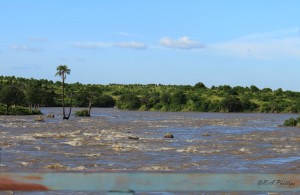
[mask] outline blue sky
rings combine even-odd
[[[44,78],[54,80],[60,80],[55,75],[56,67],[61,64],[67,64],[71,69],[71,75],[67,77],[67,82],[95,83],[101,84],[116,83],[135,83],[188,84],[193,85],[198,82],[202,82],[209,86],[216,85],[246,86],[255,85],[261,88],[268,87],[275,89],[279,88],[300,91],[300,16],[299,11],[300,1],[296,0],[223,0],[124,0],[0,0],[0,75],[12,75],[29,78]]]

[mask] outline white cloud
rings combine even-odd
[[[236,39],[220,43],[212,44],[210,45],[210,49],[215,53],[225,55],[230,55],[238,57],[244,57],[260,59],[273,59],[285,57],[295,57],[300,58],[300,40],[299,33],[297,29],[289,29],[291,30],[274,31],[276,32],[259,33],[253,34]]]
[[[160,42],[160,45],[171,48],[184,49],[194,49],[205,48],[205,45],[202,44],[197,41],[189,39],[189,37],[185,36],[184,36],[177,39],[172,39],[168,37],[163,37],[165,38],[160,39],[159,44]]]
[[[111,43],[99,42],[80,42],[82,43],[77,43],[73,44],[74,49],[75,48],[84,49],[96,49],[101,48],[110,47],[114,44]]]
[[[145,43],[132,41],[133,42],[119,42],[115,43],[107,42],[84,42],[72,44],[74,48],[85,49],[95,49],[104,48],[115,47],[124,48],[141,49],[146,49],[147,47],[147,45]]]
[[[146,49],[147,47],[148,46],[144,43],[140,42],[122,42],[114,44],[114,46],[122,48],[126,48],[139,49]]]
[[[26,45],[20,45],[12,44],[10,48],[14,50],[23,51],[39,52],[43,51],[43,49],[41,48],[37,48],[29,47]]]

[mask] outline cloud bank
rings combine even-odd
[[[197,41],[193,40],[191,40],[188,36],[184,36],[177,39],[172,39],[168,37],[163,37],[165,38],[160,39],[159,44],[165,47],[171,48],[182,49],[196,49],[205,48],[205,45],[204,45]]]
[[[74,49],[75,48],[84,49],[97,49],[101,48],[110,47],[112,46],[112,43],[98,42],[79,42],[81,43],[77,43],[73,44]]]
[[[11,49],[21,51],[25,51],[36,52],[40,52],[44,50],[41,48],[36,48],[30,47],[26,45],[18,45],[14,44],[10,46]]]
[[[144,43],[140,42],[122,42],[114,44],[114,46],[122,48],[126,48],[139,49],[146,49],[147,47],[148,46]]]
[[[74,48],[85,49],[96,49],[103,48],[116,47],[123,48],[140,49],[147,49],[147,45],[146,44],[142,42],[136,42],[134,41],[130,42],[119,42],[115,43],[107,42],[84,42],[72,44]]]

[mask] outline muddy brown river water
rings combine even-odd
[[[42,108],[43,114],[53,113],[56,118],[45,118],[45,122],[38,122],[34,121],[35,116],[0,116],[0,128],[1,154],[0,169],[6,171],[11,170],[15,171],[58,170],[191,170],[221,172],[226,171],[293,171],[300,172],[300,128],[292,128],[279,126],[287,119],[298,116],[293,114],[221,113],[155,112],[122,111],[114,109],[93,108],[92,113],[93,117],[88,118],[71,116],[70,120],[61,120],[61,108]],[[164,138],[165,133],[173,133],[174,139]]]

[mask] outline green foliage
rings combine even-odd
[[[103,95],[98,96],[95,103],[94,102],[94,106],[99,107],[114,107],[115,105],[115,101],[111,96],[103,94]]]
[[[250,88],[251,92],[256,93],[254,92],[259,92],[259,88],[255,87],[257,86],[251,85]]]
[[[82,109],[84,110],[80,110],[75,112],[75,116],[80,117],[90,117],[89,111],[86,109]]]
[[[155,105],[159,103],[160,99],[160,93],[156,92],[151,92],[149,93],[143,94],[140,99],[141,106],[140,110],[151,110]]]
[[[201,82],[197,82],[199,83],[196,83],[194,87],[197,89],[206,89],[207,87]]]
[[[242,104],[239,98],[235,96],[231,95],[230,95],[226,97],[220,102],[220,104],[222,111],[227,112],[239,112],[243,109]]]
[[[21,88],[20,86],[12,85],[5,85],[0,92],[0,102],[7,105],[18,104],[22,102],[23,99],[24,101],[24,94],[20,88]]]
[[[11,105],[20,104],[25,99],[24,97],[24,93],[20,90],[20,86],[14,85],[7,85],[3,87],[0,92],[0,103],[2,103],[6,105],[5,114],[9,114],[9,109]]]
[[[250,100],[247,96],[242,96],[244,97],[241,97],[242,110],[245,111],[251,112],[256,111],[259,106],[255,103]]]
[[[10,108],[9,106],[8,114],[11,115],[36,115],[43,114],[39,111],[41,110],[34,111],[28,108],[27,108],[20,106],[11,106]],[[5,115],[6,113],[6,106],[2,105],[0,105],[0,115]]]
[[[284,125],[285,126],[289,126],[294,127],[299,126],[300,122],[300,117],[296,118],[295,120],[295,118],[291,118],[287,120],[285,120]]]
[[[300,113],[300,92],[285,91],[280,88],[276,90],[268,88],[260,89],[253,85],[249,87],[244,87],[238,86],[232,87],[227,85],[215,86],[208,88],[201,82],[197,83],[193,86],[187,85],[174,85],[150,84],[146,85],[136,84],[125,85],[121,84],[98,85],[85,85],[77,82],[72,84],[64,83],[65,87],[65,101],[68,106],[70,101],[69,91],[73,91],[73,106],[82,107],[113,107],[117,105],[119,109],[135,110],[178,111],[213,112],[255,112],[278,113],[282,112],[291,113]],[[8,104],[4,103],[8,101],[9,108],[13,105],[29,106],[62,106],[62,81],[54,82],[43,79],[39,80],[0,76],[0,100],[4,107]],[[20,95],[6,95],[12,86],[17,86]],[[59,70],[63,79],[68,72],[67,68],[64,73],[64,77]],[[15,99],[10,97],[19,97]]]
[[[141,104],[140,100],[139,99],[136,94],[131,93],[127,93],[129,94],[125,94],[121,95],[117,104],[118,108],[122,109],[131,110],[135,110],[139,109],[139,108]]]

